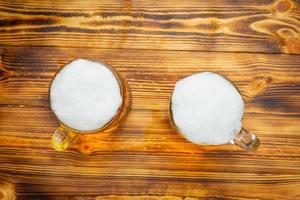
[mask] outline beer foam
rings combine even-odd
[[[120,86],[115,76],[111,70],[103,64],[85,59],[78,59],[66,65],[55,77],[51,85],[50,92],[50,105],[54,113],[60,121],[71,128],[81,131],[92,131],[101,128],[114,118],[118,111],[122,103],[122,98]]]
[[[198,144],[206,144],[215,145],[227,143],[233,139],[235,133],[238,133],[241,129],[242,124],[241,123],[244,110],[244,103],[240,94],[233,84],[220,75],[210,72],[203,72],[201,73],[196,73],[189,76],[178,81],[175,86],[171,101],[171,110],[174,122],[176,126],[184,137],[191,142]]]

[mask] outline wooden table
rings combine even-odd
[[[300,54],[300,2],[287,0],[271,1],[236,0],[190,1],[174,0],[158,1],[136,0],[71,0],[67,1],[31,0],[0,0],[0,49],[1,54],[0,79],[0,199],[132,199],[137,200],[150,199],[154,200],[181,199],[281,199],[300,199]],[[131,90],[132,100],[131,111],[118,132],[106,137],[97,134],[83,136],[66,152],[58,152],[52,149],[50,142],[52,134],[58,124],[49,110],[48,87],[55,72],[65,63],[80,57],[96,59],[106,62],[116,69],[127,81]],[[198,146],[186,141],[170,127],[168,115],[168,100],[176,81],[196,71],[214,71],[225,75],[235,83],[241,91],[245,102],[244,126],[258,135],[263,143],[258,151],[244,151],[232,145],[210,146]]]

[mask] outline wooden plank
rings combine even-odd
[[[14,195],[21,199],[59,199],[63,197],[67,199],[81,198],[86,199],[242,199],[299,199],[300,177],[300,128],[299,124],[300,114],[300,55],[289,55],[242,53],[229,53],[185,51],[172,51],[70,48],[32,47],[3,47],[2,52],[0,87],[0,193],[4,191],[6,195]],[[99,134],[85,135],[66,152],[55,152],[50,145],[51,136],[57,124],[50,111],[47,93],[49,84],[55,72],[64,64],[78,57],[98,59],[111,65],[127,80],[132,96],[132,108],[119,132],[104,137]],[[212,146],[199,146],[187,142],[172,130],[168,117],[168,99],[177,80],[196,71],[212,71],[224,74],[240,88],[246,103],[244,125],[261,137],[262,147],[256,152],[247,152],[230,145]]]
[[[299,1],[286,0],[266,1],[241,0],[233,1],[229,0],[201,1],[197,0],[185,1],[176,0],[156,1],[137,0],[133,1],[121,0],[85,1],[81,0],[71,1],[55,1],[41,0],[17,1],[4,0],[0,2],[0,44],[4,45],[35,46],[78,47],[126,49],[179,50],[208,51],[218,51],[282,53],[300,54],[300,6]]]

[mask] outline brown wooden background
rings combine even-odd
[[[0,199],[144,199],[183,199],[187,200],[202,199],[281,199],[300,199],[300,54],[300,2],[287,0],[272,1],[240,0],[191,0],[187,1],[177,0],[156,1],[140,0],[71,0],[67,1],[31,0],[0,0],[0,49],[1,55],[0,78]],[[107,137],[100,134],[83,136],[69,151],[55,152],[50,144],[52,134],[58,124],[50,112],[47,91],[52,77],[61,65],[80,57],[98,59],[111,65],[128,81],[132,96],[132,108],[120,131]],[[256,133],[261,138],[261,148],[254,152],[246,152],[232,145],[212,146],[197,146],[186,141],[172,130],[168,118],[168,100],[175,81],[196,71],[212,71],[224,74],[239,87],[246,103],[244,126]]]

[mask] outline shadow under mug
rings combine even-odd
[[[242,127],[240,131],[234,135],[234,136],[231,141],[227,142],[233,144],[234,144],[238,146],[243,149],[248,150],[253,150],[257,149],[260,145],[260,141],[258,137],[257,136],[246,129]],[[172,91],[169,102],[169,117],[171,124],[171,125],[176,131],[178,133],[184,138],[188,140],[181,132],[174,122],[172,111],[172,99],[173,93]],[[230,82],[237,90],[240,94],[242,97],[242,95],[238,89],[234,84],[234,83],[225,77],[221,75],[224,78]],[[210,145],[208,144],[198,144],[201,145]],[[200,129],[199,132],[201,131]]]
[[[107,134],[115,132],[120,126],[123,120],[127,114],[130,108],[130,92],[127,84],[115,70],[108,65],[101,62],[88,59],[91,61],[103,64],[105,66],[110,70],[111,70],[118,82],[121,91],[122,102],[115,116],[106,124],[98,129],[91,131],[80,131],[72,128],[68,126],[59,120],[50,106],[52,112],[55,117],[59,123],[59,127],[55,131],[52,137],[52,147],[58,151],[62,151],[68,148],[75,140],[80,134],[93,134],[97,133],[102,134]],[[67,63],[56,73],[50,84],[48,94],[50,100],[50,92],[51,86],[56,75],[60,73],[60,72],[68,63]]]

